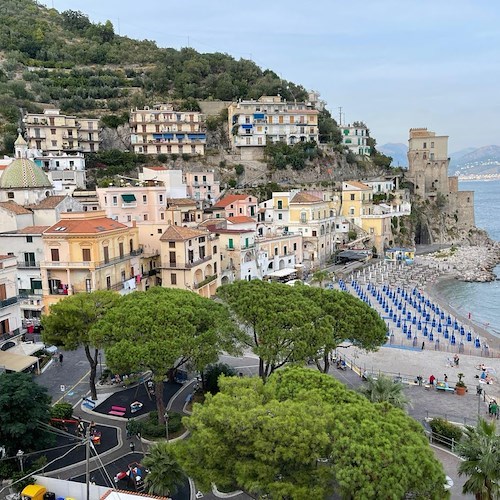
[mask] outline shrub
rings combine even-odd
[[[457,442],[461,439],[463,432],[459,426],[455,425],[444,419],[438,418],[434,418],[429,423],[433,433],[443,437],[447,438],[445,442],[442,443],[448,446],[452,446],[447,440],[453,440]]]
[[[61,419],[71,419],[73,412],[73,408],[71,404],[66,402],[60,402],[51,407],[51,417]]]
[[[161,153],[157,155],[157,160],[161,163],[166,163],[168,160],[168,155]]]
[[[190,158],[191,158],[189,154],[185,153],[183,153],[182,156],[182,160],[186,162],[190,160]]]
[[[166,432],[165,425],[158,425],[158,416],[157,411],[151,411],[149,414],[147,419],[138,422],[138,433],[139,431],[144,438],[159,438],[166,437]],[[182,422],[180,413],[169,413],[168,425],[169,433],[177,433],[181,428]]]
[[[227,376],[236,376],[236,370],[232,367],[226,364],[222,363],[218,363],[216,364],[210,365],[205,369],[203,381],[204,381],[204,390],[208,391],[214,395],[219,392],[218,380],[220,375],[223,374]]]
[[[243,165],[242,164],[239,164],[235,165],[235,172],[238,176],[242,174],[243,174],[244,170],[245,170]]]

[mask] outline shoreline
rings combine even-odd
[[[476,335],[487,340],[489,347],[496,351],[500,350],[500,338],[487,330],[481,323],[467,317],[452,307],[439,291],[439,286],[456,281],[455,275],[451,273],[440,277],[424,286],[423,288],[426,294],[433,298],[441,307],[448,311],[464,325],[468,325],[470,329],[474,331]]]

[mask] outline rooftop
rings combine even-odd
[[[248,216],[236,216],[234,217],[229,217],[228,216],[227,221],[233,224],[250,223],[255,223],[254,219]]]
[[[75,234],[100,234],[109,231],[113,231],[121,229],[130,229],[126,225],[112,219],[105,217],[98,217],[100,218],[84,219],[77,218],[73,219],[62,219],[58,222],[44,231],[44,234],[54,235]]]
[[[371,187],[365,184],[358,181],[346,181],[345,184],[355,187],[356,189],[367,190],[371,190]]]
[[[229,205],[237,201],[243,201],[247,199],[251,195],[227,195],[219,200],[218,202],[214,204],[212,208],[224,208]]]
[[[291,203],[317,203],[322,202],[324,201],[320,198],[314,195],[304,191],[298,193],[294,196],[290,202]]]
[[[52,209],[57,207],[66,197],[66,195],[53,195],[47,197],[41,201],[36,205],[30,205],[30,208],[34,210],[39,209]]]
[[[5,202],[0,202],[0,207],[17,215],[29,214],[33,213],[31,211],[19,204],[13,201],[7,201]]]
[[[182,241],[202,236],[207,236],[208,232],[204,230],[194,229],[185,227],[177,226],[170,225],[165,231],[160,238],[160,241]]]

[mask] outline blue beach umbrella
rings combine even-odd
[[[422,324],[420,320],[419,320],[417,324],[417,328],[419,331],[422,330]]]
[[[424,326],[423,330],[423,334],[426,338],[428,335],[428,331],[427,326]]]
[[[412,324],[415,325],[416,325],[417,321],[416,315],[414,315],[412,319]]]
[[[444,320],[445,318],[444,310],[443,312],[442,310],[440,316],[441,320]]]
[[[466,340],[469,342],[473,341],[472,340],[472,335],[471,331],[468,331],[466,336]]]
[[[481,347],[481,343],[479,337],[477,337],[476,336],[475,341],[474,343],[476,348],[480,348]]]
[[[401,326],[401,315],[397,320],[397,327],[400,328]]]
[[[449,332],[447,327],[444,332],[444,338],[447,339],[449,338]]]
[[[441,323],[439,323],[437,328],[437,332],[440,333],[442,333],[442,327]]]
[[[451,337],[450,341],[451,345],[455,345],[456,343],[456,339],[454,334],[452,334]]]
[[[452,320],[450,315],[448,315],[447,320],[447,325],[451,325],[452,324]]]
[[[454,330],[458,330],[459,326],[458,327],[458,323],[455,319],[454,324]]]
[[[435,317],[433,317],[431,325],[433,328],[436,327],[436,321]]]
[[[465,334],[465,330],[463,326],[461,326],[460,329],[460,334],[463,335]]]
[[[407,320],[410,321],[412,317],[411,313],[409,310],[407,313]]]
[[[429,341],[433,342],[434,340],[434,336],[432,330],[429,335]]]
[[[404,323],[403,328],[403,333],[406,334],[408,330],[406,323]]]

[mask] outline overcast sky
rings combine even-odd
[[[324,0],[309,2],[294,0],[254,0],[250,2],[223,0],[187,0],[183,1],[159,0],[44,0],[45,5],[63,11],[68,9],[84,11],[94,22],[112,21],[118,33],[135,38],[155,40],[160,47],[191,47],[201,52],[225,52],[236,58],[250,58],[263,68],[270,68],[286,79],[318,91],[337,120],[342,106],[345,124],[359,119],[367,123],[379,145],[391,142],[407,143],[409,127],[426,127],[440,135],[450,135],[450,153],[469,146],[477,147],[499,143],[500,103],[500,2],[496,0],[367,0],[355,2]]]

